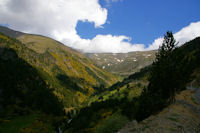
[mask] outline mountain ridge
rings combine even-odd
[[[94,61],[96,65],[105,70],[111,72],[111,73],[120,75],[124,77],[127,77],[132,74],[136,72],[139,72],[140,69],[152,64],[155,58],[155,53],[158,51],[154,50],[151,50],[153,51],[137,51],[126,53],[86,53],[85,55],[89,58]]]

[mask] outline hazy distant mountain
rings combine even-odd
[[[0,27],[0,32],[4,34],[9,36],[10,37],[16,38],[20,36],[24,35],[24,33],[18,31],[12,30],[8,28],[1,26]]]
[[[114,54],[110,53],[88,53],[85,55],[95,62],[95,64],[101,68],[110,72],[124,76],[127,76],[133,74],[133,73],[138,71],[142,68],[151,64],[154,60],[156,51],[145,51],[141,52],[137,52],[123,53],[118,53]]]

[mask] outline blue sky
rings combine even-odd
[[[102,53],[124,53],[134,51],[154,50],[159,48],[163,40],[163,36],[167,30],[171,30],[174,34],[175,39],[179,42],[180,45],[197,37],[200,36],[200,0],[124,0],[17,0],[0,0],[0,24],[16,30],[28,33],[37,34],[50,37],[59,41],[69,47],[83,52]]]
[[[108,15],[107,22],[102,26],[105,28],[95,28],[93,23],[79,21],[76,28],[79,35],[83,38],[87,39],[91,39],[98,34],[126,35],[132,38],[131,43],[141,43],[147,45],[153,43],[154,39],[164,35],[168,29],[174,32],[177,32],[192,22],[200,21],[200,0],[166,0],[168,1],[160,0],[126,0],[115,2],[111,2],[109,6],[107,6],[108,3],[104,0],[100,0],[100,3],[104,8],[108,9]]]

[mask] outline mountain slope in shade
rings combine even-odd
[[[0,32],[4,34],[9,36],[10,37],[16,38],[19,37],[25,33],[23,33],[18,31],[12,30],[8,28],[1,26],[0,27]]]
[[[68,111],[68,107],[77,107],[87,99],[89,95],[90,95],[96,91],[94,88],[101,86],[109,86],[119,80],[119,77],[115,76],[110,73],[103,70],[95,66],[92,61],[91,61],[83,55],[76,51],[50,38],[36,35],[24,34],[24,33],[16,37],[17,40],[8,37],[3,35],[0,36],[2,41],[7,43],[1,43],[0,46],[6,48],[11,48],[16,52],[18,56],[28,62],[32,66],[37,69],[40,74],[43,78],[47,85],[54,89],[54,94],[61,100]],[[17,32],[6,28],[4,28],[3,33],[9,35],[7,36],[11,36]],[[0,33],[2,30],[1,26]]]
[[[0,35],[0,74],[0,80],[1,78],[0,85],[0,109],[10,108],[9,107],[9,106],[13,106],[13,110],[15,109],[15,105],[24,108],[28,107],[30,108],[39,110],[48,114],[56,114],[54,115],[62,114],[63,110],[63,106],[62,105],[55,96],[52,92],[52,88],[49,87],[42,78],[35,68],[33,67],[17,55],[17,53],[11,48],[2,46],[6,42],[3,42],[2,37],[2,35]],[[3,115],[5,116],[8,112]],[[1,109],[0,113],[2,113]]]
[[[118,74],[126,77],[134,73],[139,71],[142,68],[151,64],[155,58],[155,55],[156,51],[145,51],[141,52],[137,52],[123,53],[118,53],[114,54],[110,53],[88,53],[85,55],[95,62],[95,64],[101,68],[114,74]]]

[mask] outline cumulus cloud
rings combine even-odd
[[[179,42],[179,45],[183,44],[188,41],[200,36],[200,20],[199,22],[193,23],[190,24],[190,25],[183,28],[181,30],[174,34],[175,39]]]
[[[97,35],[97,36],[88,42],[89,43],[88,48],[86,48],[84,52],[104,52],[121,53],[125,53],[133,51],[141,51],[154,50],[159,48],[163,41],[163,37],[158,37],[160,38],[155,39],[153,43],[146,47],[145,46],[144,44],[134,44],[130,42],[131,40],[132,39],[126,36],[122,36],[104,35]],[[193,23],[183,28],[179,31],[173,34],[177,42],[179,42],[179,46],[183,44],[188,41],[200,36],[200,20],[199,22]]]
[[[4,24],[9,25],[9,27],[13,29],[30,33],[39,34],[51,37],[57,40],[62,42],[66,45],[84,52],[105,52],[120,53],[124,53],[132,51],[136,51],[151,50],[159,48],[163,41],[163,37],[158,38],[151,44],[147,47],[143,44],[135,44],[131,43],[131,38],[124,35],[115,36],[110,34],[106,35],[97,35],[92,39],[82,39],[77,33],[76,28],[78,21],[89,22],[94,23],[96,28],[102,27],[107,21],[107,9],[101,7],[98,0],[16,0],[0,0],[0,24]],[[200,35],[200,20],[199,22],[193,23],[174,34],[175,38],[179,43],[180,45],[187,41],[195,38]],[[105,0],[108,2],[112,2],[121,1],[123,0]]]
[[[189,25],[183,28],[179,31],[175,33],[174,32],[174,37],[178,43],[179,47],[180,46],[185,43],[197,37],[200,37],[200,20],[199,22],[193,23],[192,23]],[[146,49],[144,50],[151,50],[158,49],[160,45],[161,45],[163,41],[163,37],[158,37],[160,38],[155,39],[153,43]]]
[[[75,29],[78,21],[84,21],[93,22],[95,25],[95,27],[101,27],[106,22],[107,18],[107,9],[101,7],[98,0],[0,0],[0,23],[5,24],[9,24],[10,27],[18,30],[25,31],[31,33],[35,33],[49,36],[60,41],[65,40],[71,41],[75,41],[81,38],[77,34],[76,29]]]
[[[153,43],[152,44],[148,46],[149,47],[144,50],[153,50],[158,49],[160,45],[161,45],[163,41],[163,37],[158,37],[160,38],[155,39]]]
[[[92,39],[90,43],[90,47],[88,52],[107,52],[120,53],[124,53],[130,51],[139,51],[143,49],[144,49],[144,45],[142,44],[136,44],[132,45],[130,42],[131,38],[124,36],[120,36],[104,35],[97,35],[96,37]]]

